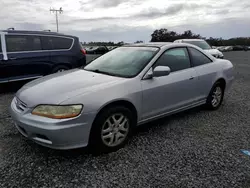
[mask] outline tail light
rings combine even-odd
[[[81,49],[81,51],[85,56],[86,54],[86,50],[85,49]]]

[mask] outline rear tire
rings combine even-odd
[[[132,130],[133,127],[136,122],[134,117],[132,113],[128,108],[121,106],[114,106],[106,109],[101,112],[96,118],[92,126],[89,142],[89,148],[92,153],[95,154],[107,153],[116,151],[121,148],[127,143],[128,139],[131,134]]]
[[[224,97],[224,89],[225,89],[222,83],[218,82],[216,82],[212,88],[207,99],[206,103],[206,107],[210,110],[217,110],[221,105],[223,101]]]
[[[55,66],[57,67],[53,68],[52,73],[64,72],[65,71],[69,69],[67,66],[61,65],[59,66]]]

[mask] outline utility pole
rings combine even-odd
[[[59,31],[58,22],[58,11],[60,15],[61,13],[62,15],[63,11],[61,6],[60,9],[53,9],[55,8],[51,9],[50,7],[50,12],[55,13],[56,13],[56,19],[57,29],[57,33]]]

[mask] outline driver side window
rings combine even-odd
[[[186,48],[172,48],[174,49],[170,49],[164,52],[157,61],[154,66],[154,68],[157,66],[167,66],[170,68],[171,72],[173,72],[189,68],[191,67],[188,52]]]

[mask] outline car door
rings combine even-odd
[[[55,67],[58,65],[62,65],[62,64],[70,68],[74,67],[73,64],[76,60],[76,57],[73,50],[71,52],[71,49],[73,49],[74,39],[70,37],[56,36],[51,36],[50,35],[49,40],[52,45],[52,49],[50,54],[52,66]],[[79,48],[77,52],[77,53],[80,52]]]
[[[142,119],[146,119],[183,108],[197,101],[196,86],[197,82],[197,78],[196,71],[191,66],[189,56],[187,49],[184,47],[182,48],[173,48],[165,51],[152,67],[153,69],[158,66],[168,66],[171,71],[169,75],[160,77],[153,77],[152,79],[142,80],[143,100]]]
[[[8,82],[9,76],[10,78],[11,70],[11,64],[8,63],[8,59],[6,49],[5,32],[0,32],[0,83]]]
[[[39,36],[31,35],[13,34],[10,34],[6,35],[6,43],[7,53],[8,57],[7,64],[11,65],[9,81],[22,80],[26,79],[37,78],[44,75],[45,71],[46,71],[46,67],[50,59],[48,51],[43,51],[42,48],[41,44],[41,40]]]
[[[215,81],[214,79],[216,78],[217,73],[220,68],[220,65],[214,62],[202,52],[200,50],[190,47],[188,47],[188,50],[190,55],[191,63],[195,70],[196,70],[198,78],[197,81],[197,94],[199,94],[199,99],[201,100],[206,99]]]
[[[0,83],[6,82],[8,77],[7,70],[6,62],[4,58],[3,46],[3,42],[4,42],[2,38],[4,37],[3,33],[0,33]]]

